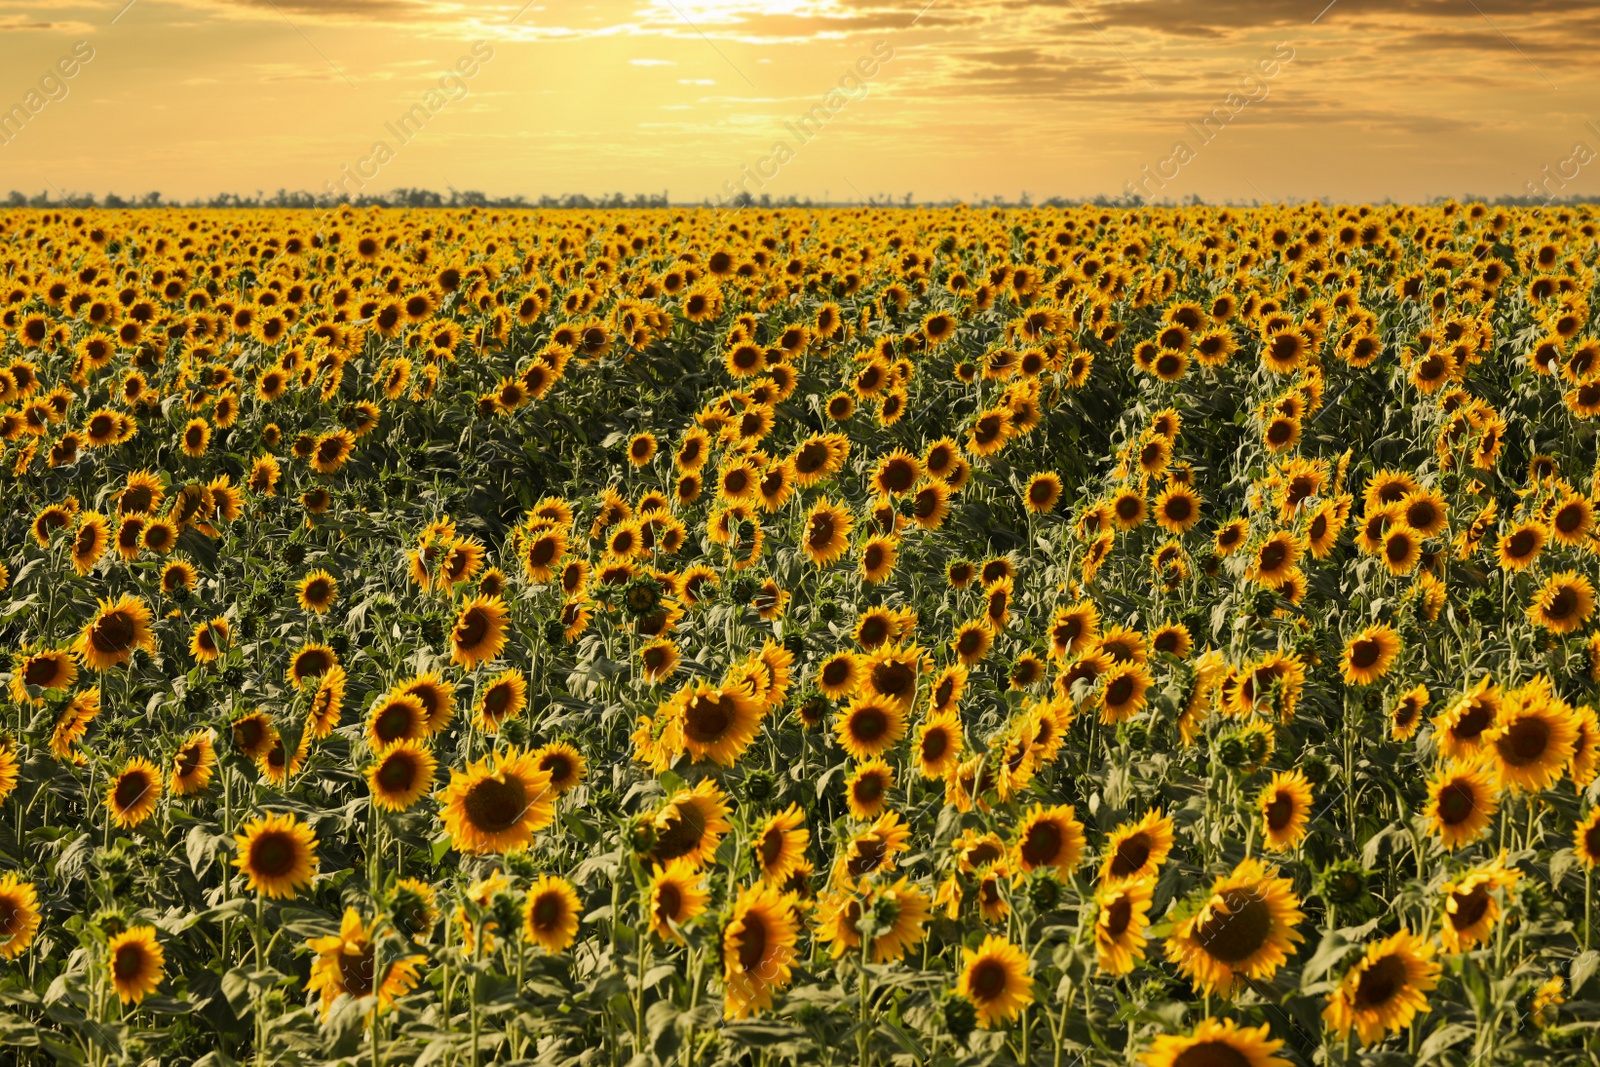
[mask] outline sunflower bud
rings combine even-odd
[[[782,642],[784,649],[794,656],[798,657],[804,654],[805,648],[803,637],[798,633],[792,632],[785,635]]]
[[[114,937],[128,929],[126,917],[120,908],[114,906],[97,910],[92,917],[92,925],[108,937]]]
[[[546,643],[552,645],[561,645],[565,639],[565,628],[559,619],[554,618],[545,620],[542,630],[542,635]]]
[[[1042,915],[1055,911],[1061,900],[1061,883],[1047,873],[1032,880],[1029,886],[1029,900],[1035,915]]]
[[[1149,731],[1147,725],[1142,721],[1134,720],[1120,724],[1117,730],[1117,739],[1120,744],[1134,751],[1141,751],[1145,749],[1149,740]]]
[[[1341,859],[1335,861],[1317,875],[1315,883],[1317,892],[1327,903],[1343,908],[1365,903],[1369,900],[1369,880],[1373,873],[1351,859]]]
[[[303,544],[291,543],[284,548],[284,560],[290,567],[298,567],[304,562],[306,555],[306,549]]]
[[[742,785],[743,797],[746,803],[759,806],[771,800],[777,794],[777,783],[770,773],[756,768],[745,775]]]
[[[1248,762],[1249,755],[1244,739],[1235,734],[1231,734],[1222,738],[1216,748],[1216,760],[1223,768],[1236,769],[1242,767]]]
[[[838,603],[830,599],[824,601],[819,605],[817,610],[819,618],[824,622],[832,622],[837,620],[840,616],[840,609]]]
[[[1330,768],[1326,760],[1317,753],[1312,752],[1302,755],[1298,767],[1313,786],[1320,786],[1328,780],[1330,773]]]
[[[629,845],[636,854],[643,855],[652,851],[656,844],[657,836],[655,822],[648,816],[639,816],[634,819],[629,828]]]
[[[524,850],[505,854],[505,867],[507,873],[520,878],[534,878],[540,873],[537,862],[529,852]]]
[[[663,591],[660,581],[647,575],[630,580],[623,589],[621,598],[624,608],[636,618],[642,618],[655,612],[660,606]]]

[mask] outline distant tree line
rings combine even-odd
[[[698,207],[738,210],[752,208],[860,207],[863,201],[814,201],[810,198],[758,196],[743,193],[729,201],[671,201],[667,193],[626,195],[620,192],[592,197],[583,194],[493,197],[478,191],[449,190],[445,195],[428,189],[402,187],[383,194],[365,194],[349,197],[280,189],[270,197],[259,191],[252,197],[227,192],[186,202],[165,199],[159,191],[126,197],[111,192],[98,199],[93,193],[39,194],[31,196],[12,189],[2,205],[11,208],[76,208],[143,209],[164,207],[326,209],[348,204],[355,207],[404,208],[587,209]],[[1002,195],[961,200],[916,201],[909,192],[898,198],[888,195],[866,197],[865,206],[879,208],[951,207],[965,204],[977,208],[1081,207],[1129,208],[1144,206],[1197,206],[1210,203],[1193,194],[1180,201],[1150,203],[1136,196],[1078,198],[1052,197],[1035,204],[1026,191],[1014,200]],[[1470,195],[1455,199],[1498,206],[1551,207],[1600,203],[1600,195],[1551,198],[1503,195],[1491,198]],[[1437,203],[1450,198],[1434,197],[1427,203]]]

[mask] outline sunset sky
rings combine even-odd
[[[919,200],[1118,195],[1135,185],[1153,198],[1399,200],[1470,194],[1600,195],[1600,150],[1600,6],[1548,0],[1026,0],[536,0],[532,4],[429,0],[152,0],[0,2],[1,190],[135,194],[157,189],[172,199],[278,190],[383,192],[403,185],[527,195],[669,193],[673,202],[713,199],[732,190],[843,201],[911,193]]]

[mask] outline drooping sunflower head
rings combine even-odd
[[[1428,1010],[1427,993],[1435,987],[1440,968],[1432,959],[1435,950],[1432,944],[1404,929],[1394,935],[1368,947],[1363,959],[1349,970],[1322,1013],[1332,1029],[1344,1036],[1354,1028],[1363,1046],[1379,1042],[1390,1032],[1398,1032],[1410,1025],[1417,1012]]]

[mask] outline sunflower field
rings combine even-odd
[[[1594,578],[1600,547],[1599,213],[1447,203],[1423,207],[488,211],[11,210],[0,219],[0,1057],[15,1064],[797,1065],[1138,1064],[1153,1067],[1599,1065],[1600,634]]]

